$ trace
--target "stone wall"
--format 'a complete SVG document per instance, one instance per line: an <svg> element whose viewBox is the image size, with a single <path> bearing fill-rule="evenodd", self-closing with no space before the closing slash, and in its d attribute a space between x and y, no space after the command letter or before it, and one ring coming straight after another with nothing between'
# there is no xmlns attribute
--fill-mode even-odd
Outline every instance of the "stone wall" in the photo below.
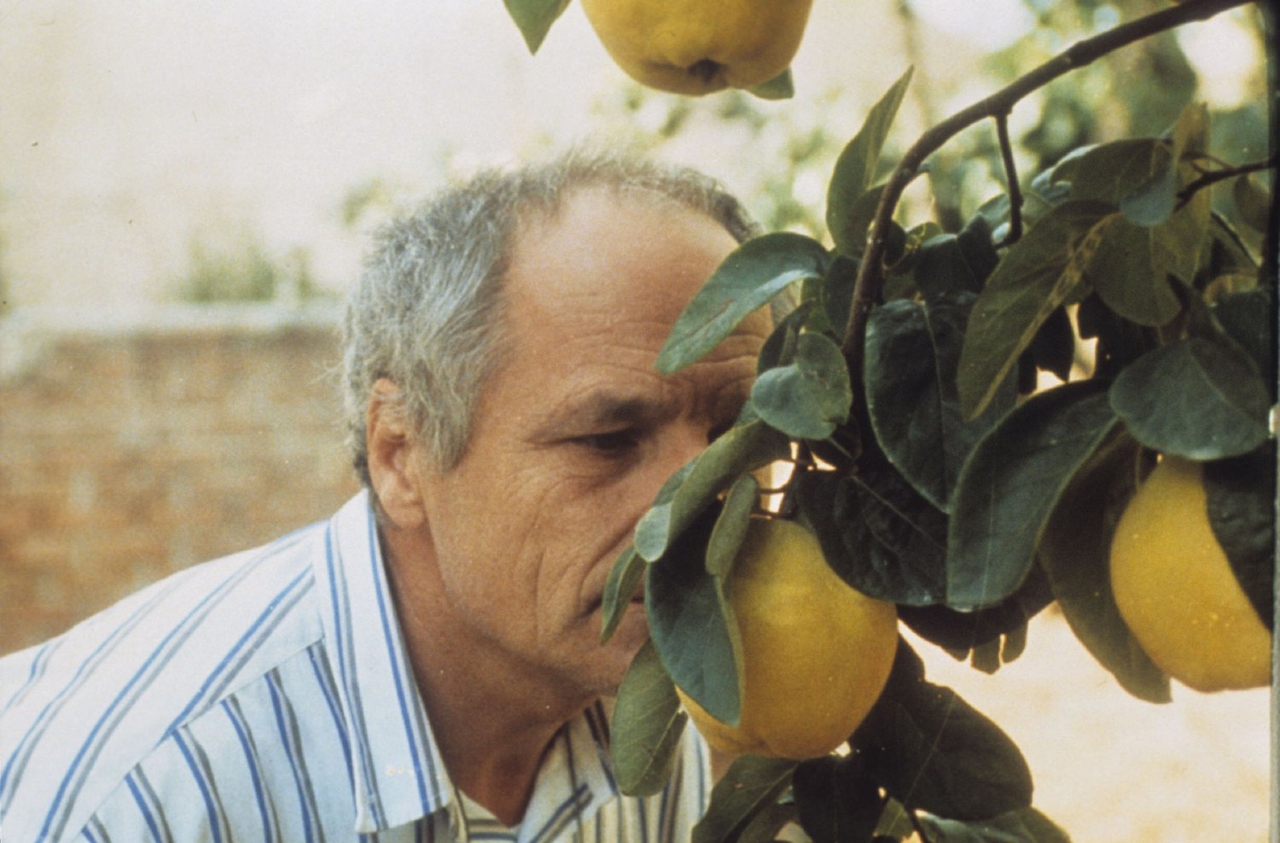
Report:
<svg viewBox="0 0 1280 843"><path fill-rule="evenodd" d="M57 634L91 613L169 572L265 541L329 514L357 489L343 446L338 410L336 321L332 313L273 315L252 311L185 312L146 324L110 329L18 331L13 319L0 322L9 358L0 379L0 653L10 652Z"/></svg>

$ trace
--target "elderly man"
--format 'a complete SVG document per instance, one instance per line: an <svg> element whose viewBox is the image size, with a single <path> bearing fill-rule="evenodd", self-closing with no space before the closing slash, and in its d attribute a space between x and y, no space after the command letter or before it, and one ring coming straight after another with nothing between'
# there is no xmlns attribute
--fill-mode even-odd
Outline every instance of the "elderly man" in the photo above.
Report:
<svg viewBox="0 0 1280 843"><path fill-rule="evenodd" d="M259 548L193 568L153 585L56 639L0 661L0 827L5 843L36 841L586 840L685 841L711 788L704 746L689 735L666 791L646 799L620 796L611 777L604 706L647 634L642 604L634 602L608 645L599 645L602 594L609 568L663 481L734 420L749 390L769 319L758 314L699 363L667 378L654 371L654 359L678 313L749 228L739 204L699 175L606 157L574 154L537 168L483 174L383 231L347 311L345 361L351 440L364 491L328 520Z"/></svg>

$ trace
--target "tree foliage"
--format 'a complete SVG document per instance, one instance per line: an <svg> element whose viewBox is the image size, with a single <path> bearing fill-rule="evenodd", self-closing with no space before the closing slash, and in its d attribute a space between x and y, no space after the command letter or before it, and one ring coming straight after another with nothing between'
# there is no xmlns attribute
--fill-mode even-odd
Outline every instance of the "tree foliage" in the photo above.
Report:
<svg viewBox="0 0 1280 843"><path fill-rule="evenodd" d="M654 646L643 651L624 686L615 725L617 761L635 792L649 792L681 727L673 681L725 723L737 720L742 656L722 595L725 572L741 538L740 523L761 498L750 473L780 460L790 463L779 506L815 532L830 566L853 587L899 606L900 619L921 638L990 671L1019 654L1029 619L1055 600L1081 642L1131 695L1155 703L1169 700L1169 679L1141 652L1118 614L1107 579L1107 550L1120 513L1159 452L1205 462L1211 524L1241 584L1267 625L1273 625L1275 438L1271 415L1276 398L1274 150L1252 158L1219 141L1210 103L1195 101L1171 33L1243 4L1245 0L1187 0L1099 28L1101 3L1032 4L1046 28L1034 36L1044 59L983 99L937 123L886 166L895 120L914 80L908 68L867 112L865 122L831 161L820 231L776 231L741 244L702 289L675 326L657 361L671 373L701 358L748 315L789 290L798 300L761 352L755 387L736 425L665 486L614 569L605 601L606 635L643 577ZM842 755L795 763L743 757L717 787L697 841L769 840L785 822L798 822L814 841L873 841L917 835L928 841L1059 841L1067 835L1032 807L1032 774L1013 740L949 689L927 682L921 660L904 641L887 688ZM1107 78L1094 62L1135 50L1178 82L1155 93L1124 88L1130 134L1094 141L1092 103L1050 83L1071 73ZM982 158L1004 181L1004 193L966 210L945 170L964 130L987 120L997 135ZM933 217L913 222L902 212L905 187L926 171L943 201ZM1020 100L1045 91L1044 117L1015 154L1007 119ZM524 3L538 27L551 25L564 3ZM1028 178L1016 166L1029 149L1033 166ZM1050 39L1080 38L1048 53Z"/></svg>

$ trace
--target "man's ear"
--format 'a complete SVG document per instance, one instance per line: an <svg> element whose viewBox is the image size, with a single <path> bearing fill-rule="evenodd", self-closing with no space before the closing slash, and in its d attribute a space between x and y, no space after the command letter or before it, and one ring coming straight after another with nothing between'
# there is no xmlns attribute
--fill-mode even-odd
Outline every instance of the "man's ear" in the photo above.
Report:
<svg viewBox="0 0 1280 843"><path fill-rule="evenodd" d="M425 523L426 517L421 490L423 456L419 442L409 422L400 399L400 388L391 380L382 378L375 383L366 409L366 440L369 472L373 491L387 517L399 528L414 529Z"/></svg>

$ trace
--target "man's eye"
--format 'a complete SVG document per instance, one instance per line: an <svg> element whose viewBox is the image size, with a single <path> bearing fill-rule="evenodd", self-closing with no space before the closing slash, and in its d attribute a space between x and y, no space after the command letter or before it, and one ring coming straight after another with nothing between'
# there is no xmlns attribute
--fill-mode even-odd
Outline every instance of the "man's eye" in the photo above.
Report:
<svg viewBox="0 0 1280 843"><path fill-rule="evenodd" d="M598 452L610 455L619 455L634 449L638 443L638 435L632 430L621 430L597 434L593 434L581 437L576 440L579 444Z"/></svg>

